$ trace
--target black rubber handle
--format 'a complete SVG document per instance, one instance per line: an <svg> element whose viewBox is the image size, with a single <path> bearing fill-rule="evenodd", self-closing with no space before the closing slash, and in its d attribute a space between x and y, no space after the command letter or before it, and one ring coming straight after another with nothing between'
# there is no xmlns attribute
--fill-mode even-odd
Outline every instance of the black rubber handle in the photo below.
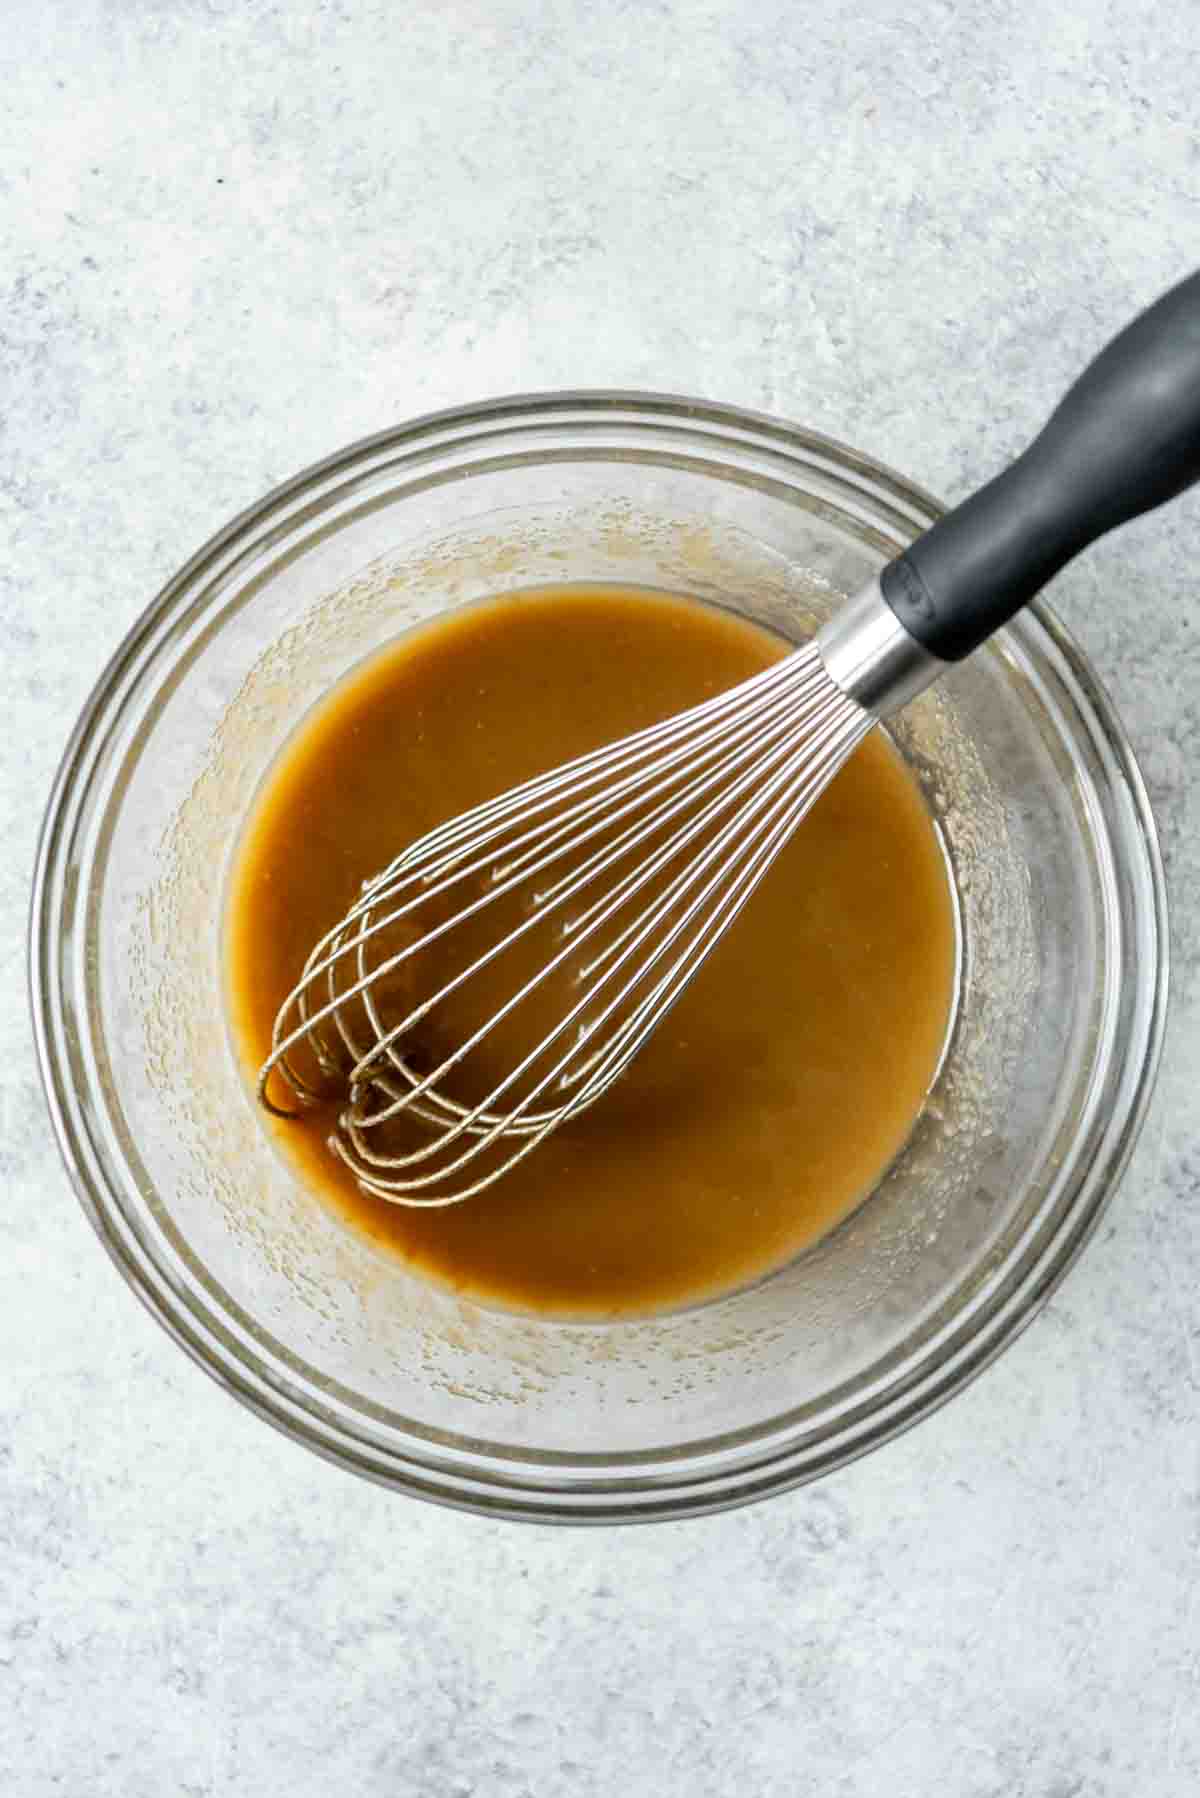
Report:
<svg viewBox="0 0 1200 1798"><path fill-rule="evenodd" d="M1186 279L1139 316L1091 363L1067 394L1033 443L1010 467L939 521L882 572L883 594L904 627L932 653L948 661L964 657L1024 605L1075 555L1110 529L1160 505L1200 478L1200 272Z"/></svg>

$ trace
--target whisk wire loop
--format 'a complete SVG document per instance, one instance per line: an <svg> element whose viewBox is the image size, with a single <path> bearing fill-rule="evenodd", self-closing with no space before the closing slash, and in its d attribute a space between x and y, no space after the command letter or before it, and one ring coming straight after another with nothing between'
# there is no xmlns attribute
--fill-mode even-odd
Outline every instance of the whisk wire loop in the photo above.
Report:
<svg viewBox="0 0 1200 1798"><path fill-rule="evenodd" d="M367 1192L409 1206L448 1206L475 1196L506 1175L561 1125L590 1106L618 1079L726 933L789 836L875 720L831 678L816 647L809 644L736 687L678 715L543 774L432 829L368 883L340 921L318 941L275 1020L271 1050L257 1081L260 1102L279 1117L326 1101L333 1084L346 1094L330 1143ZM444 1052L428 1053L423 1031L486 969L500 970L516 951L513 988ZM452 1076L468 1072L535 992L566 992L550 1024L486 1070L480 1097L455 1095ZM519 946L539 944L549 929L550 945L526 971ZM494 906L502 923L480 946L477 932Z"/></svg>

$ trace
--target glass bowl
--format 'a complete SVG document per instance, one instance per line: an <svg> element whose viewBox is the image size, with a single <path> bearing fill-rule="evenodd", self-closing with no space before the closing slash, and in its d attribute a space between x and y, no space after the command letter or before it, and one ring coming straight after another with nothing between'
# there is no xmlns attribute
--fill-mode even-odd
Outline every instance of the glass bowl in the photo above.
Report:
<svg viewBox="0 0 1200 1798"><path fill-rule="evenodd" d="M438 1291L353 1235L298 1184L261 1129L225 1033L218 932L230 849L257 784L302 713L357 661L421 619L506 589L582 579L688 591L799 637L938 513L931 497L866 457L810 432L727 407L639 393L577 393L501 401L432 416L355 445L284 485L213 538L151 604L101 677L70 742L52 794L37 866L31 949L34 1019L46 1090L62 1152L88 1215L131 1287L190 1355L260 1415L335 1462L401 1490L495 1515L571 1521L671 1517L728 1506L816 1477L898 1433L964 1385L1028 1322L1089 1236L1127 1159L1147 1102L1163 1029L1167 947L1162 872L1144 786L1120 724L1079 649L1039 604L904 713L894 726L940 824L958 888L963 950L957 1020L939 1077L911 1142L868 1201L815 1249L754 1288L687 1312L636 1322L569 1324L503 1314Z"/></svg>

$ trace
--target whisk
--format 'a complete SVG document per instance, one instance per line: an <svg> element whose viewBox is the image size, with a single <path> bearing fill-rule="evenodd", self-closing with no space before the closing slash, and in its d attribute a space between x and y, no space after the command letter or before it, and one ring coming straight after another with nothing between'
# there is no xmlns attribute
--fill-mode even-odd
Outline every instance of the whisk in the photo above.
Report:
<svg viewBox="0 0 1200 1798"><path fill-rule="evenodd" d="M622 1074L741 911L784 844L866 734L994 632L1085 546L1115 526L1155 507L1200 478L1200 274L1194 274L1133 321L1084 372L1023 455L896 557L828 622L815 639L740 685L687 711L528 781L432 829L368 883L348 913L316 944L278 1014L257 1090L263 1106L280 1117L343 1096L330 1142L367 1192L406 1206L452 1206L498 1182L561 1125L593 1104Z"/></svg>

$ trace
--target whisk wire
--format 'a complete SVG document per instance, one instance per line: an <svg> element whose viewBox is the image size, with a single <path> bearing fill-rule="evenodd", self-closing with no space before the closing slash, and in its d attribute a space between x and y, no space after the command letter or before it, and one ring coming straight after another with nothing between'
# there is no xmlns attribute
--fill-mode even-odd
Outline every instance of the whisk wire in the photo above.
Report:
<svg viewBox="0 0 1200 1798"><path fill-rule="evenodd" d="M425 1084L429 1085L476 1047L491 1026L506 1017L520 1000L539 986L630 898L651 882L689 842L695 839L786 753L792 732L772 733L773 753L765 756L759 743L754 768L730 786L726 769L695 782L594 855L548 894L540 895L537 905L527 918L409 1016L385 1032L373 1016L378 1041L352 1071L351 1080L366 1078L372 1067L424 1015L531 930L625 857L628 851L649 840L660 826L686 810L691 801L721 781L725 783L715 799L689 820L649 858L571 924L570 939L509 1002ZM373 1005L369 985L376 975L386 972L388 963L371 972L364 996L368 1005ZM406 958L433 940L433 932L394 960ZM470 908L457 916L454 924L472 914ZM743 758L731 758L731 765L739 765Z"/></svg>
<svg viewBox="0 0 1200 1798"><path fill-rule="evenodd" d="M831 677L811 645L699 706L548 772L437 827L394 859L315 945L276 1018L270 1053L259 1073L259 1098L279 1116L322 1100L332 1074L349 1090L330 1143L367 1191L402 1204L443 1207L474 1196L511 1171L555 1129L588 1107L621 1075L739 914L776 854L874 720ZM412 1066L414 1032L455 995L536 931L555 931L548 954L429 1067ZM446 1085L556 976L572 984L552 1023L484 1077L482 1098L456 1097ZM404 985L416 969L436 970L458 931L507 898L522 913L422 993ZM398 978L403 990L395 1022L383 996ZM277 1074L290 1089L293 1106L281 1104L268 1089ZM315 1078L295 1062L302 1044L317 1066ZM414 1123L399 1139L394 1131L407 1117Z"/></svg>
<svg viewBox="0 0 1200 1798"><path fill-rule="evenodd" d="M720 716L730 709L731 694L723 694L666 723L652 726L623 745L611 746L534 780L429 833L370 883L342 920L317 941L300 978L277 1015L271 1054L259 1074L258 1096L268 1108L285 1117L293 1112L270 1101L268 1079L277 1065L297 1095L317 1102L322 1094L302 1077L289 1060L289 1051L307 1038L311 1043L320 1024L344 1014L344 1007L363 991L357 985L338 991L331 978L335 965L348 951L345 932L386 898L390 904L405 886L419 885L424 889L355 936L353 947L360 949L365 938L377 936L457 883L493 866L492 857L479 854L472 863L440 878L461 857L496 839L503 825L479 831L470 820L498 811L529 816L519 801L523 792L573 784L573 769L645 758L666 734L685 735L690 720ZM442 925L369 971L371 983L387 977L403 963L513 889L527 868L498 883ZM611 799L645 783L644 770L587 804L587 813L600 812L604 821L583 836L572 835L572 824L580 819L580 806L547 825L573 849L590 840L636 804L612 808ZM811 669L794 670L794 692L778 677L785 661L764 672L776 676L771 688L786 688L781 701L771 693L766 718L807 693L814 683ZM654 772L660 786L665 773L693 754L693 744L687 741L674 754L655 763ZM317 1011L309 1010L308 995L315 981L327 976L328 999ZM749 706L737 742L765 720L762 706ZM470 845L446 851L445 837L453 831ZM719 728L704 735L702 747L722 740ZM286 1019L295 1011L299 1024L285 1034ZM536 832L523 832L513 847L527 843ZM432 857L435 865L422 872L419 865ZM541 810L553 800L540 798L534 809ZM419 1015L446 996L437 994ZM405 1020L405 1030L419 1021L419 1016ZM769 692L765 681L753 697ZM601 777L589 773L585 785Z"/></svg>
<svg viewBox="0 0 1200 1798"><path fill-rule="evenodd" d="M700 857L688 863L656 900L650 910L634 920L593 962L577 972L580 983L607 959L609 968L519 1065L471 1112L459 1107L460 1123L436 1146L441 1147L477 1123L490 1123L489 1109L592 1004L595 997L714 863L725 854L735 828L745 832L733 858L718 868L717 875L681 915L667 936L592 1024L593 1033L647 976L731 868L755 846L762 824L747 832L743 829L784 788L784 796L765 813L768 825L790 796L785 784L794 777L795 751L786 747L775 756L785 765L746 808L712 840ZM556 955L471 1037L409 1093L393 1099L391 1104L358 1119L363 1124L382 1124L434 1086L483 1040L487 1033L575 951L573 942ZM691 839L701 834L718 812L716 803L700 814L601 902L581 940L599 930L635 892L654 878ZM387 1033L355 1070L356 1079L369 1077L371 1060L404 1033L407 1019ZM558 1073L562 1078L576 1052L574 1048L538 1084L529 1098L537 1097ZM388 1166L410 1165L434 1152L431 1144L406 1156L385 1158ZM501 1126L512 1131L518 1114L505 1113ZM737 788L721 796L721 810L739 795ZM810 739L821 750L830 725ZM541 1116L525 1120L528 1128L540 1126ZM765 770L761 762L754 770L756 778Z"/></svg>
<svg viewBox="0 0 1200 1798"><path fill-rule="evenodd" d="M617 1078L693 976L698 947L689 944L641 1002L595 1065L585 1087L557 1111L525 1122L531 1134L528 1146L451 1196L420 1202L446 1204L479 1194L506 1173L551 1130L595 1101ZM787 787L767 815L768 830L755 834L759 849L708 918L699 952L706 955L733 922L769 866L780 843L787 838L829 779L870 726L865 717L860 732L832 743L826 755L807 760L803 779ZM382 1155L371 1146L365 1130L384 1114L373 1117L350 1116L345 1126L356 1153L370 1169L399 1170L427 1158L461 1133L466 1120L436 1143L404 1156ZM612 998L597 1021L598 1028L644 980L648 972L683 931L719 885L726 870L722 868L695 900L652 956ZM579 1047L574 1043L513 1109L489 1128L482 1148L522 1121L526 1110L556 1078L561 1082ZM410 1195L458 1173L479 1155L474 1145L430 1174L407 1177L403 1190ZM595 997L594 988L485 1102L488 1106L556 1039ZM383 1196L395 1196L396 1187L372 1174L365 1184ZM643 925L629 953L652 931L653 917ZM341 1147L343 1158L356 1165ZM785 773L795 775L794 764Z"/></svg>

